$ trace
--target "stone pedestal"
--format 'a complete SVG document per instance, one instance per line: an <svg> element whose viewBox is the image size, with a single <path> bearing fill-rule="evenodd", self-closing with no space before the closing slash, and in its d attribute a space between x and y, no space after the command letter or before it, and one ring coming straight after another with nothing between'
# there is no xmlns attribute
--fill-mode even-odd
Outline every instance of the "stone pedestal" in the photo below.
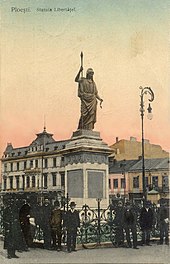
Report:
<svg viewBox="0 0 170 264"><path fill-rule="evenodd" d="M101 201L101 207L105 208L109 205L108 182L108 175L109 171L108 164L108 157L111 152L110 149L106 143L104 143L100 137L100 133L95 131L83 130L76 130L73 134L70 142L66 144L64 157L65 163L65 175L66 180L65 184L66 188L65 192L68 193L70 198L77 203L77 207L80 208L85 204L89 205L92 208L97 208L97 198L103 199Z"/></svg>

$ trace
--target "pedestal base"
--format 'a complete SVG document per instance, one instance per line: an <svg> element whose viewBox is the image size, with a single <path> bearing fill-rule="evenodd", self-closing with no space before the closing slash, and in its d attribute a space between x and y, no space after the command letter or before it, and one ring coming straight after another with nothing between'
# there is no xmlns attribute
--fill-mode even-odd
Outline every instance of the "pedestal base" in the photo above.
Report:
<svg viewBox="0 0 170 264"><path fill-rule="evenodd" d="M109 202L108 189L108 157L111 151L107 144L103 142L100 137L100 133L95 131L83 130L78 130L73 133L71 140L68 144L66 144L65 150L67 151L65 155L65 161L66 169L65 173L66 177L66 193L68 192L70 198L76 202L78 207L81 208L84 204L88 204L90 207L97 208L97 203L96 199L102 199L101 203L101 207L106 208Z"/></svg>

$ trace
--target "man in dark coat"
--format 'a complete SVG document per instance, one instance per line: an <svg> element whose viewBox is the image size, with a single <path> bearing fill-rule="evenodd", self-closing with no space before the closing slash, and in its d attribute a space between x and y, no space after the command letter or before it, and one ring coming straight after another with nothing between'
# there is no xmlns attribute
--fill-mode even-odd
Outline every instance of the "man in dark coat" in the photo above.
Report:
<svg viewBox="0 0 170 264"><path fill-rule="evenodd" d="M79 212L76 210L75 209L76 205L75 202L71 202L70 205L70 210L68 210L64 223L64 227L66 228L67 232L67 247L68 253L71 253L71 251L77 251L76 248L76 242L77 232L77 228L80 227L80 223Z"/></svg>
<svg viewBox="0 0 170 264"><path fill-rule="evenodd" d="M142 232L142 245L146 244L146 245L150 246L150 234L153 224L154 219L154 215L152 209L149 207L151 207L151 203L148 201L146 201L143 208L141 210L139 219L140 225Z"/></svg>
<svg viewBox="0 0 170 264"><path fill-rule="evenodd" d="M159 215L160 229L160 240L159 244L163 244L164 236L165 238L165 244L168 245L169 245L168 226L169 228L169 213L167 207L166 209L166 205L163 201L161 204L161 206L159 211Z"/></svg>
<svg viewBox="0 0 170 264"><path fill-rule="evenodd" d="M19 216L17 200L16 200L12 198L6 203L8 203L4 210L4 219L3 217L5 232L4 245L4 249L7 249L7 256L9 259L13 258L17 258L19 257L15 254L16 250L21 251L25 250L26 245L21 229L19 221Z"/></svg>
<svg viewBox="0 0 170 264"><path fill-rule="evenodd" d="M49 202L48 198L45 198L44 202L41 208L40 209L40 226L43 232L44 244L44 249L50 250L51 248L51 228L50 224L51 214L51 209L50 200Z"/></svg>
<svg viewBox="0 0 170 264"><path fill-rule="evenodd" d="M30 212L31 208L29 204L24 201L24 202L20 209L19 214L20 223L21 227L26 243L28 247L32 247L33 243L33 239L31 235L31 227L29 219L30 219Z"/></svg>
<svg viewBox="0 0 170 264"><path fill-rule="evenodd" d="M62 210L60 209L60 205L59 201L56 201L54 205L54 209L52 210L50 222L51 228L51 233L53 244L53 249L57 249L59 252L61 249L61 245L62 229L62 225L61 227L62 219ZM58 240L58 247L56 244L56 236Z"/></svg>
<svg viewBox="0 0 170 264"><path fill-rule="evenodd" d="M114 223L116 228L115 239L116 246L119 247L124 245L124 240L123 223L123 218L124 212L123 203L122 201L118 201L118 205L115 210L115 214Z"/></svg>
<svg viewBox="0 0 170 264"><path fill-rule="evenodd" d="M16 251L15 238L13 235L13 224L14 222L12 210L12 198L11 200L7 206L5 206L4 211L3 219L4 231L4 249L7 249L7 258L11 259L12 258L18 258L18 256L16 256L15 251Z"/></svg>
<svg viewBox="0 0 170 264"><path fill-rule="evenodd" d="M136 215L132 208L132 204L131 206L130 202L126 202L125 209L123 215L124 228L125 230L127 242L129 248L132 248L132 243L130 237L130 231L132 232L133 242L133 249L138 249L137 244L137 238L136 221Z"/></svg>

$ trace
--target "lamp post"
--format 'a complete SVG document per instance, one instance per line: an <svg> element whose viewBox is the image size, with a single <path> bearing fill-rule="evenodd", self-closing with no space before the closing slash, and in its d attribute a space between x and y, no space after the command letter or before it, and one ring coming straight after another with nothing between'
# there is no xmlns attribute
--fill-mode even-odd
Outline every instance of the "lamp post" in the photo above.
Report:
<svg viewBox="0 0 170 264"><path fill-rule="evenodd" d="M124 159L120 164L121 169L122 167L122 174L124 178L123 177L124 181L124 187L123 185L124 191L124 203L125 203L126 189L126 179L125 174L126 160Z"/></svg>
<svg viewBox="0 0 170 264"><path fill-rule="evenodd" d="M146 200L146 190L145 173L145 161L144 154L145 156L144 149L144 124L143 126L144 114L145 110L144 109L144 95L150 94L149 95L150 97L149 102L152 102L154 99L154 94L151 88L149 87L140 87L141 91L140 98L140 111L141 115L142 129L142 176L143 194L143 198L145 202ZM149 104L147 109L148 111L148 119L150 119L151 120L153 116L152 113L152 109L150 103Z"/></svg>

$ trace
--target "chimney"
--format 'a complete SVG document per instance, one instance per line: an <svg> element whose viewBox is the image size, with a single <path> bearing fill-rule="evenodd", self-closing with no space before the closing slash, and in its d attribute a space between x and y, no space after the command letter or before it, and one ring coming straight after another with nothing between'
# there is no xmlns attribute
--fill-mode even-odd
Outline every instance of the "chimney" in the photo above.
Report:
<svg viewBox="0 0 170 264"><path fill-rule="evenodd" d="M120 138L116 137L116 143L118 143L119 139Z"/></svg>

